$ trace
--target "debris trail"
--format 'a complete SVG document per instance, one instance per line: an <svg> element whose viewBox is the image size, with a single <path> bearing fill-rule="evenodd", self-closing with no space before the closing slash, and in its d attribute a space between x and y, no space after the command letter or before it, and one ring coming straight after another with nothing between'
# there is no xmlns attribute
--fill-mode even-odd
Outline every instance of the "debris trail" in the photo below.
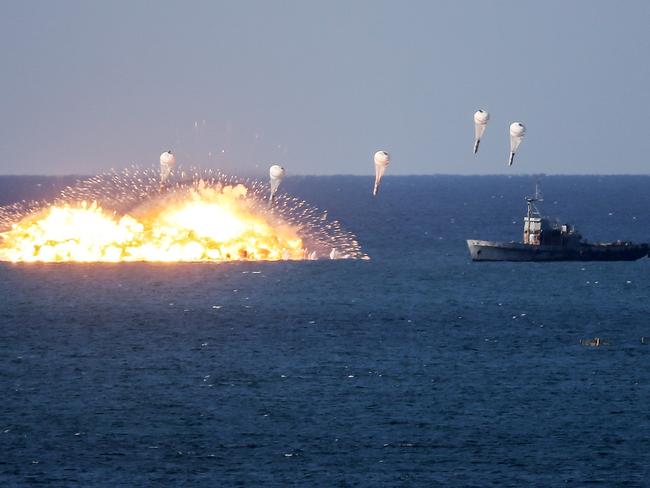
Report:
<svg viewBox="0 0 650 488"><path fill-rule="evenodd" d="M354 235L342 229L339 222L327 220L326 213L297 198L284 194L276 194L271 209L266 202L267 188L262 182L234 177L211 169L171 170L165 185L160 185L160 174L156 169L131 167L121 171L113 171L84 179L66 188L52 201L24 201L0 208L0 261L79 261L84 262L161 261L298 260L330 256L332 248L336 258L367 259Z"/></svg>

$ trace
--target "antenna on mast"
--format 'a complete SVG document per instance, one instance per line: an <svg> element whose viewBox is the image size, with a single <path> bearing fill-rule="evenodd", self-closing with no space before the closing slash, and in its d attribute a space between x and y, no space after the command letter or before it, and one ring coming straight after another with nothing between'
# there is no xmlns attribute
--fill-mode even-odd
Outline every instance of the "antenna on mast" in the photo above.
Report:
<svg viewBox="0 0 650 488"><path fill-rule="evenodd" d="M540 176L535 182L535 191L533 196L526 197L526 201L530 203L535 202L542 202L544 201L542 191L541 193L540 186L540 178L545 175L540 175Z"/></svg>

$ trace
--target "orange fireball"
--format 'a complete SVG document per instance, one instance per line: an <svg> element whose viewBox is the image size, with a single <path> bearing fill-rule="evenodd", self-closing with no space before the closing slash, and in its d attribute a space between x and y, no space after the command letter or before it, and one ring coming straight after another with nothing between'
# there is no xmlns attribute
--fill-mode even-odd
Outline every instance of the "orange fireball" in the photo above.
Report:
<svg viewBox="0 0 650 488"><path fill-rule="evenodd" d="M82 202L49 207L14 224L11 229L0 235L0 260L18 262L131 262L135 261L174 262L304 259L305 250L296 228L289 225L272 221L269 214L256 209L255 202L247 197L247 190L243 185L207 187L200 185L164 196L124 215L118 215L101 208L98 204Z"/></svg>

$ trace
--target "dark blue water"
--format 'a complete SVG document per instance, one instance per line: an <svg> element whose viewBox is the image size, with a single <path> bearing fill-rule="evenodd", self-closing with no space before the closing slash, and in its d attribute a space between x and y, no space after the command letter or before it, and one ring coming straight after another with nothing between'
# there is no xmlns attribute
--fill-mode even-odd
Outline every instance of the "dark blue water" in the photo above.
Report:
<svg viewBox="0 0 650 488"><path fill-rule="evenodd" d="M650 469L650 350L640 339L650 336L650 259L624 263L470 263L465 238L519 239L526 196L533 191L533 177L427 177L387 178L378 199L371 199L369 177L289 178L283 188L326 210L357 235L372 260L201 265L0 265L0 486L436 486L647 486ZM544 177L544 212L576 223L590 239L650 241L650 177ZM610 342L599 348L581 346L579 340L599 336ZM43 196L47 188L22 180L23 192Z"/></svg>

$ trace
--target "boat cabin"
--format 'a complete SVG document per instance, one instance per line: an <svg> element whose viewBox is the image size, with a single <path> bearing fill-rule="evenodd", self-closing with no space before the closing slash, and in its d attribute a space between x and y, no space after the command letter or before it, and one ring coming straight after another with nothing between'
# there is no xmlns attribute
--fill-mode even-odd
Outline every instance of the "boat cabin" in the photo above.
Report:
<svg viewBox="0 0 650 488"><path fill-rule="evenodd" d="M580 234L576 232L575 228L569 224L551 224L548 219L542 218L534 203L541 200L538 195L537 187L535 197L527 197L528 210L525 218L524 216L524 224L523 243L530 245L549 245L564 246L579 245L581 238Z"/></svg>

